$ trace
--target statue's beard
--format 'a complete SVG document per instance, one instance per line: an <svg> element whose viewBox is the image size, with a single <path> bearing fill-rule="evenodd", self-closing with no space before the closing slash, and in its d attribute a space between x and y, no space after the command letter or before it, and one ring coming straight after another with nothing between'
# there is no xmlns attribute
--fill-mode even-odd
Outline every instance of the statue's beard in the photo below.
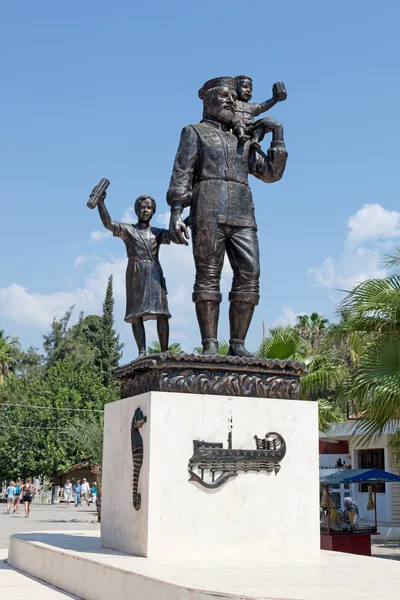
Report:
<svg viewBox="0 0 400 600"><path fill-rule="evenodd" d="M225 125L230 125L234 118L234 111L223 107L218 107L211 105L206 108L207 114L219 122Z"/></svg>

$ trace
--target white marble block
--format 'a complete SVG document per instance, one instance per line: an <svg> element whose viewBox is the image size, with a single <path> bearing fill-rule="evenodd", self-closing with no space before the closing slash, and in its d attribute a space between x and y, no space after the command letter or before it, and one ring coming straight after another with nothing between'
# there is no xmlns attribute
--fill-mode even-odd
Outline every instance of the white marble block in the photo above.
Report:
<svg viewBox="0 0 400 600"><path fill-rule="evenodd" d="M319 487L317 403L304 401L156 392L150 392L106 405L102 491L102 513L101 534L102 546L144 557L195 557L264 556L270 552L312 554L319 553ZM207 489L195 482L189 482L188 462L193 453L193 440L199 439L209 442L223 442L227 448L228 420L232 416L233 449L255 449L254 434L263 437L268 432L278 432L286 440L287 450L278 474L256 473L241 473L216 489ZM131 446L131 421L137 406L148 419L140 430L143 439L144 453L139 482L142 504L139 511L134 510L132 502L133 465Z"/></svg>

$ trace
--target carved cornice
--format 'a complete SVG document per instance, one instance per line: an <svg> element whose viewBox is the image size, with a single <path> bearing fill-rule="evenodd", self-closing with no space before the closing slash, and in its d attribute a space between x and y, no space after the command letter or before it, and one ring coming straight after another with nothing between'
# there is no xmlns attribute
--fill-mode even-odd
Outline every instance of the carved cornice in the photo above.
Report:
<svg viewBox="0 0 400 600"><path fill-rule="evenodd" d="M167 352L140 358L116 370L115 375L120 382L121 399L150 391L178 392L202 394L298 399L300 386L299 378L306 373L305 364L300 362L265 359L254 357L206 356L191 354L181 354Z"/></svg>

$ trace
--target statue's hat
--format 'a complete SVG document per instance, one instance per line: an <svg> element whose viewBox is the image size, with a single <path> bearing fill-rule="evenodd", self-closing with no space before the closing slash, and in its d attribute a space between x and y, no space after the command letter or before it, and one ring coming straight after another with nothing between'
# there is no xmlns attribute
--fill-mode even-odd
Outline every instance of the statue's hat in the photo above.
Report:
<svg viewBox="0 0 400 600"><path fill-rule="evenodd" d="M214 88L224 86L233 90L231 91L236 91L237 82L236 82L235 78L226 76L224 77L219 77L208 80L203 86L203 87L199 89L198 94L200 99L203 99L204 93Z"/></svg>

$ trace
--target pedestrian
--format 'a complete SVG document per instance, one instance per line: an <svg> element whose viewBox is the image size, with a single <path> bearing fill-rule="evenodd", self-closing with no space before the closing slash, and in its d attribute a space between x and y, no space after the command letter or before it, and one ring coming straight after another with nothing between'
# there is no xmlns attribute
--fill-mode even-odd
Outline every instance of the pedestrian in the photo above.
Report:
<svg viewBox="0 0 400 600"><path fill-rule="evenodd" d="M19 514L20 499L21 491L21 479L22 478L18 477L15 483L14 507L14 513Z"/></svg>
<svg viewBox="0 0 400 600"><path fill-rule="evenodd" d="M83 497L87 504L87 506L89 506L90 486L86 479L84 477L83 479L81 489L81 493Z"/></svg>
<svg viewBox="0 0 400 600"><path fill-rule="evenodd" d="M25 518L28 518L30 515L30 507L34 494L36 490L35 486L31 482L31 478L25 478L25 482L22 487L22 500L24 504L25 514Z"/></svg>
<svg viewBox="0 0 400 600"><path fill-rule="evenodd" d="M64 497L66 505L68 508L72 493L72 484L71 484L69 479L68 478L66 482L64 485Z"/></svg>
<svg viewBox="0 0 400 600"><path fill-rule="evenodd" d="M91 490L92 498L92 502L95 507L97 506L97 486L96 482L93 482Z"/></svg>
<svg viewBox="0 0 400 600"><path fill-rule="evenodd" d="M11 511L14 503L15 489L15 485L14 481L10 481L8 486L7 489L7 514L10 514Z"/></svg>
<svg viewBox="0 0 400 600"><path fill-rule="evenodd" d="M82 488L80 482L80 480L79 480L73 485L74 499L75 507L77 507L80 503L80 497Z"/></svg>

